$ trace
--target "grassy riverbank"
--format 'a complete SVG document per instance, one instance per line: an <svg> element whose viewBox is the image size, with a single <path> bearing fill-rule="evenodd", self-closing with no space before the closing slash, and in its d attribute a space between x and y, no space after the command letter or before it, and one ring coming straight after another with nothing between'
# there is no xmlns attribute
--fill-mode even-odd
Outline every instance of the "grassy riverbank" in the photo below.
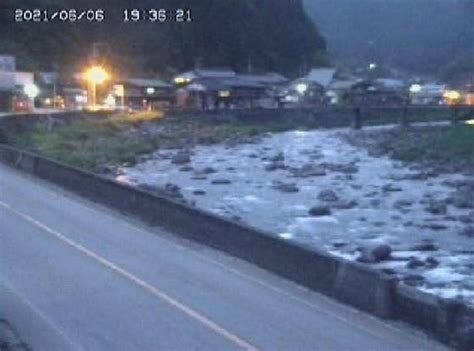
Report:
<svg viewBox="0 0 474 351"><path fill-rule="evenodd" d="M274 132L292 129L291 125L287 123L241 123L230 121L215 123L211 121L195 119L167 118L160 112L140 112L131 114L117 114L100 118L89 118L85 117L69 123L58 123L51 125L46 122L38 123L33 130L15 136L13 143L16 147L38 152L44 156L58 160L67 164L86 169L93 170L101 165L108 164L135 163L139 156L161 148L181 148L198 144L210 144L231 139L240 139L253 137L266 132Z"/></svg>
<svg viewBox="0 0 474 351"><path fill-rule="evenodd" d="M456 126L435 126L415 127L408 129L395 128L387 130L367 131L362 134L354 135L350 137L350 142L357 145L366 147L370 153L377 155L388 155L393 158L404 162L429 168L438 172L461 172L474 173L474 127L469 125L460 125Z"/></svg>

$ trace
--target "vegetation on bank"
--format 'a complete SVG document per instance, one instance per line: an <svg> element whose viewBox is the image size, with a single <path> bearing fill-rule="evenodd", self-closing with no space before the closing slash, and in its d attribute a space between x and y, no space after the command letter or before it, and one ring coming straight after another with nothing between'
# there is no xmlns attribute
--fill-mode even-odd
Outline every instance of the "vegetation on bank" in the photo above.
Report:
<svg viewBox="0 0 474 351"><path fill-rule="evenodd" d="M37 123L36 127L17 134L8 135L7 140L19 148L37 152L44 156L78 167L91 170L99 170L105 165L119 166L124 163L132 164L139 161L142 155L161 149L169 149L190 148L197 144L211 144L221 142L244 142L263 133L311 129L323 126L327 127L348 126L349 121L343 118L338 122L333 118L313 117L289 118L282 116L271 118L240 118L231 114L226 115L204 114L199 115L189 114L164 115L160 112L140 112L138 113L124 113L102 116L88 116L72 121L59 120L52 125L47 121ZM378 154L388 154L395 158L409 162L434 162L438 164L461 165L474 165L474 127L465 125L454 127L413 127L409 129L390 129L383 131L370 131L362 135L357 133L351 141L356 144L376 149ZM391 116L380 115L374 122L381 124L392 123ZM420 116L421 120L430 120L441 116ZM364 124L373 124L366 120Z"/></svg>
<svg viewBox="0 0 474 351"><path fill-rule="evenodd" d="M441 173L459 173L474 174L474 126L466 124L461 124L454 126L429 126L405 128L395 128L367 131L347 136L348 141L354 145L366 148L371 155L378 157L382 155L387 155L394 159L419 167L430 172Z"/></svg>
<svg viewBox="0 0 474 351"><path fill-rule="evenodd" d="M439 163L465 162L474 165L474 129L472 126L461 125L447 128L436 128L428 132L408 133L401 133L398 138L392 140L391 144L394 149L392 156L403 161L435 161Z"/></svg>
<svg viewBox="0 0 474 351"><path fill-rule="evenodd" d="M155 112L140 112L142 113L127 114L123 113L101 118L85 118L65 125L51 126L46 123L38 123L34 130L20 135L15 138L14 145L22 149L28 149L40 152L43 155L66 163L75 166L87 169L91 169L102 163L109 162L130 162L134 160L136 155L153 151L154 145L147 140L135 140L125 137L129 130L147 122L155 121L163 117L163 113Z"/></svg>
<svg viewBox="0 0 474 351"><path fill-rule="evenodd" d="M295 127L287 122L273 123L242 123L230 121L222 122L209 121L205 119L176 118L164 117L161 112L142 112L129 114L118 114L101 118L85 118L66 124L57 124L52 127L45 122L37 124L33 130L14 136L14 147L33 151L50 158L55 159L70 165L86 169L93 170L105 164L112 164L135 163L141 155L152 152L161 148L176 148L191 147L196 144L210 144L227 140L253 137L266 132L277 132L291 129Z"/></svg>

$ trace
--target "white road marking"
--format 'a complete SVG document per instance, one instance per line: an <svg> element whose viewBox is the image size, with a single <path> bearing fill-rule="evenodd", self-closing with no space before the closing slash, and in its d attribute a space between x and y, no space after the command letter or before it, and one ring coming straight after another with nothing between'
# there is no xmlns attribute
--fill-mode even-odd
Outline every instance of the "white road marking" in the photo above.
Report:
<svg viewBox="0 0 474 351"><path fill-rule="evenodd" d="M162 235L158 235L160 239L165 241L180 251L184 250L203 261L214 265L226 271L263 287L281 295L303 304L320 313L325 314L342 322L354 328L364 332L379 339L386 340L372 331L337 314L321 307L296 295L264 282L245 273L238 269L232 268L220 262L176 242ZM424 335L419 335L410 333L395 325L386 322L376 317L367 314L347 305L341 304L324 295L294 283L295 285L303 291L312 293L317 295L331 305L344 309L352 313L362 315L376 322L383 327L396 333L405 338L407 337L413 340L424 343L429 347L433 347L434 345L430 338ZM150 235L150 232L137 224L125 220L125 225L143 234ZM63 196L67 199L64 189L59 188L53 184L45 182L49 191L59 192L59 196ZM83 209L92 212L97 212L97 208L92 208L85 205L88 200L77 196L79 204ZM107 215L117 217L123 220L123 218L112 209L105 207L105 212ZM31 179L28 175L20 174L26 178ZM446 348L438 347L439 350L446 350Z"/></svg>
<svg viewBox="0 0 474 351"><path fill-rule="evenodd" d="M248 351L257 351L259 349L200 313L192 308L180 302L154 286L139 278L126 270L69 238L36 219L15 209L3 201L0 201L0 206L12 212L26 221L40 228L45 232L56 238L104 266L146 290L164 302L170 305L186 315L200 323L217 334L223 337L242 349Z"/></svg>

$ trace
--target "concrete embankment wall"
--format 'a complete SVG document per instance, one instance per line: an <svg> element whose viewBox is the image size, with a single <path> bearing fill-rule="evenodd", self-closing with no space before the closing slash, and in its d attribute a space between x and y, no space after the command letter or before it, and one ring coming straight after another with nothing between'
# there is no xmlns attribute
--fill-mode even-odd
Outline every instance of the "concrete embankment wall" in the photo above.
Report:
<svg viewBox="0 0 474 351"><path fill-rule="evenodd" d="M278 238L258 229L222 218L202 210L175 202L173 200L151 194L139 189L29 153L20 151L5 145L0 145L0 162L4 163L70 190L95 202L104 204L125 213L136 216L152 224L161 226L176 234L239 257L318 292L325 294L345 303L380 317L401 319L429 331L445 342L462 342L468 338L471 329L474 325L474 310L456 301L446 301L399 284L390 276L358 263L346 261L317 250Z"/></svg>

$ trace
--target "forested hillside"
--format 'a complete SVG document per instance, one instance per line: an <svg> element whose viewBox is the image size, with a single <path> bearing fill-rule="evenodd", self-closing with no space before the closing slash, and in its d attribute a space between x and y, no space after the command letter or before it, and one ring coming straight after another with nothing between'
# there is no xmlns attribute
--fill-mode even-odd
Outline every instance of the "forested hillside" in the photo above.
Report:
<svg viewBox="0 0 474 351"><path fill-rule="evenodd" d="M325 42L304 10L301 0L134 0L2 0L0 6L0 53L11 53L17 55L20 68L50 70L56 66L62 69L83 65L89 54L93 42L100 42L109 64L124 71L137 72L159 72L163 73L192 68L197 60L204 66L218 66L244 70L250 67L256 70L275 70L291 76L299 73L302 69L326 63ZM48 8L104 9L106 19L101 23L80 22L72 23L13 23L13 12L14 8ZM123 9L140 9L161 8L170 9L183 8L191 10L193 21L189 23L151 23L144 20L134 23L122 21Z"/></svg>
<svg viewBox="0 0 474 351"><path fill-rule="evenodd" d="M327 39L329 50L335 59L347 64L361 64L373 61L414 72L427 73L436 73L447 69L453 65L465 65L474 60L474 0L305 0L305 7Z"/></svg>

